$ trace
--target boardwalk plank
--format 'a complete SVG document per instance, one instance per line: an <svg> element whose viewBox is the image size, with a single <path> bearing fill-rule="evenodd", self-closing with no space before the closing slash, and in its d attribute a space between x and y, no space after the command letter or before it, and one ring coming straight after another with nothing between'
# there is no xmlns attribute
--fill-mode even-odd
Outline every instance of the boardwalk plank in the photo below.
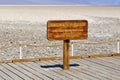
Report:
<svg viewBox="0 0 120 80"><path fill-rule="evenodd" d="M69 71L66 71L62 70L62 72L64 72L70 76L67 77L71 77L71 76L79 80L87 80L88 78L83 76L83 74L78 74L77 71L76 73L72 67ZM58 63L63 65L63 61L59 61L57 60L54 62L51 63ZM74 72L74 76L73 74Z"/></svg>
<svg viewBox="0 0 120 80"><path fill-rule="evenodd" d="M1 64L0 67L4 73L5 73L11 77L12 79L19 80L24 80L22 78L17 75L17 74L12 71L9 70L9 68L2 66L4 64Z"/></svg>
<svg viewBox="0 0 120 80"><path fill-rule="evenodd" d="M89 66L88 66L82 63L79 64L81 65L77 67L79 68L75 69L81 72L87 73L97 76L97 77L102 79L103 80L111 80L109 77L109 75L105 75L105 73L103 72L101 72L101 70L96 68L96 67L93 66L95 65ZM79 60L75 60L70 62L75 63Z"/></svg>
<svg viewBox="0 0 120 80"><path fill-rule="evenodd" d="M65 77L66 78L68 78L68 80L78 80L80 79L72 75L65 72L64 70L60 69L58 70L51 70L53 71L57 73L57 74ZM66 80L65 78L64 80Z"/></svg>
<svg viewBox="0 0 120 80"><path fill-rule="evenodd" d="M99 59L98 58L94 59L88 59L100 65L102 65L108 67L112 69L114 69L118 71L120 71L120 67L117 65L110 63L107 62Z"/></svg>
<svg viewBox="0 0 120 80"><path fill-rule="evenodd" d="M119 80L120 79L119 75L120 76L119 72L120 74L120 72L115 70L113 70L105 66L100 65L98 64L85 59L86 60L81 60L82 65L83 64L85 64L89 67L88 68L92 69L91 68L98 70L96 71L99 71L107 76L108 74L109 77L107 78L110 78L114 80L114 79Z"/></svg>
<svg viewBox="0 0 120 80"><path fill-rule="evenodd" d="M36 80L34 78L35 76L31 73L24 69L20 67L14 63L15 64L10 63L8 64L12 66L24 74L28 76L33 80Z"/></svg>
<svg viewBox="0 0 120 80"><path fill-rule="evenodd" d="M100 67L105 70L111 71L116 73L120 73L120 71L119 71L115 69L110 68L112 67L106 66L107 65L100 63L102 62L99 63L98 61L94 61L90 59L85 59L84 61L89 63L90 64L92 64ZM91 65L89 65L89 66L90 66Z"/></svg>
<svg viewBox="0 0 120 80"><path fill-rule="evenodd" d="M28 62L10 63L1 63L0 66L0 80L33 80L120 80L120 57L103 57L101 58L95 58L77 59L73 59L69 62L72 64L76 64L79 66L70 66L70 70L63 70L61 65L63 65L63 61L62 60L46 61L32 62Z"/></svg>
<svg viewBox="0 0 120 80"><path fill-rule="evenodd" d="M60 70L56 70L57 73L62 73L60 72L64 73L64 76L70 78L71 76L71 79L82 80L82 77L81 79L80 75L74 73L74 75L72 71L73 70L63 70L61 66ZM58 60L54 61L49 61L50 64L56 64L56 63L61 65L62 67L63 65L63 61L58 62ZM85 78L84 77L84 79L85 79Z"/></svg>
<svg viewBox="0 0 120 80"><path fill-rule="evenodd" d="M35 62L29 64L38 68L40 68L41 71L43 71L41 72L47 76L51 76L52 79L53 77L53 79L57 77L57 80L62 80L64 78L60 78L62 77L53 72L49 69L45 69L41 68L40 67L42 62L36 62L34 63Z"/></svg>
<svg viewBox="0 0 120 80"><path fill-rule="evenodd" d="M60 73L64 73L64 76L71 78L71 80L87 80L87 79L82 77L82 75L77 74L70 70L69 71L65 70L57 70L56 72Z"/></svg>
<svg viewBox="0 0 120 80"><path fill-rule="evenodd" d="M35 80L45 80L46 79L42 74L39 73L32 69L26 66L21 63L16 63L16 65L17 65L22 68L24 69L30 73L33 74L34 77L33 77ZM44 78L45 78L45 79ZM47 78L48 79L48 78Z"/></svg>
<svg viewBox="0 0 120 80"><path fill-rule="evenodd" d="M8 80L13 80L12 77L11 77L7 74L4 72L0 70L0 75L3 79Z"/></svg>
<svg viewBox="0 0 120 80"><path fill-rule="evenodd" d="M81 78L80 78L76 75L72 73L69 73L72 71L63 70L61 65L63 65L58 63L58 62L53 61L49 61L49 64L46 62L44 62L44 66L45 65L60 65L60 68L59 66L55 68L57 69L53 69L51 70L59 74L60 75L61 75L67 78L70 80L81 80ZM62 60L62 62L63 62L63 61ZM71 79L69 79L69 78L70 78ZM64 80L65 80L65 79L64 78Z"/></svg>
<svg viewBox="0 0 120 80"><path fill-rule="evenodd" d="M86 71L86 69L95 71L96 73L97 71L97 75L99 73L104 74L104 76L109 78L114 80L114 79L118 80L120 78L118 76L114 75L115 73L110 72L112 71L107 70L107 68L94 63L86 61L87 60L80 59L82 60L77 61L79 60L76 61L79 62L81 64L80 68L84 68ZM111 75L112 75L113 76L111 76ZM109 77L109 76L110 76L110 77Z"/></svg>
<svg viewBox="0 0 120 80"><path fill-rule="evenodd" d="M120 62L120 59L115 58L117 57L113 57L111 58L117 62L117 63Z"/></svg>
<svg viewBox="0 0 120 80"><path fill-rule="evenodd" d="M5 78L3 78L0 74L0 80L5 80Z"/></svg>
<svg viewBox="0 0 120 80"><path fill-rule="evenodd" d="M28 62L27 64L26 63L23 63L24 65L28 66L34 70L40 73L39 74L41 74L46 77L47 80L49 79L54 79L54 80L57 79L60 80L59 77L56 77L56 75L51 74L51 72L49 73L49 71L46 71L40 68L40 65L35 66L36 64L34 62ZM32 64L34 64L32 65ZM49 78L47 79L47 78ZM61 79L61 80L63 80ZM48 73L49 73L49 74Z"/></svg>
<svg viewBox="0 0 120 80"><path fill-rule="evenodd" d="M89 76L86 75L82 73L79 73L73 69L70 69L70 71L65 71L67 74L71 74L68 72L70 72L74 73L76 78L81 79L89 79L90 80ZM62 61L57 61L59 60L52 62L54 61L50 61L54 64L56 63L63 64ZM62 71L64 72L64 70ZM68 77L70 77L69 75ZM93 78L91 79L93 80ZM72 73L72 75L73 75L73 74Z"/></svg>
<svg viewBox="0 0 120 80"><path fill-rule="evenodd" d="M23 80L33 80L31 78L27 76L23 73L17 70L13 67L8 64L3 64L3 66L8 68L12 71L15 71L13 72L20 76Z"/></svg>
<svg viewBox="0 0 120 80"><path fill-rule="evenodd" d="M119 67L120 67L119 61L113 58L108 57L106 58L99 58L99 59L104 61L113 65L115 65Z"/></svg>
<svg viewBox="0 0 120 80"><path fill-rule="evenodd" d="M92 80L96 79L94 80L99 80L99 78L98 78L93 75L92 76L90 72L90 74L83 72L82 73L83 70L78 68L80 67L78 66L72 68L71 66L71 71L72 71L78 75L79 73L80 78L85 79ZM78 63L73 62L74 60L73 61L72 59L71 64L76 64ZM56 61L60 63L62 62L58 61Z"/></svg>
<svg viewBox="0 0 120 80"><path fill-rule="evenodd" d="M49 71L53 74L57 74L55 75L61 78L61 80L69 80L71 79L67 77L63 75L62 75L57 72L60 68L55 68L57 69L53 68L51 69L43 69L46 70L48 73ZM43 62L35 62L39 65L44 65L42 66L46 65L50 65L49 64L51 65L48 60L48 62L45 61L41 61Z"/></svg>

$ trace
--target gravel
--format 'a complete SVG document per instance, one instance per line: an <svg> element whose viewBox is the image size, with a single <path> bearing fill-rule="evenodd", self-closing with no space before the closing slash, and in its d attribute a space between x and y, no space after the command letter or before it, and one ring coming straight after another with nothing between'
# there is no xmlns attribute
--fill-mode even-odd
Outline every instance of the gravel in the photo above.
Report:
<svg viewBox="0 0 120 80"><path fill-rule="evenodd" d="M27 21L7 21L4 20L0 21L0 47L22 43L23 44L43 45L46 45L63 44L63 41L54 41L56 40L51 41L47 40L47 30L46 21L41 23L35 22L34 23ZM88 39L86 40L71 40L71 42L100 42L104 41L115 40L120 39L120 19L118 18L102 17L98 17L88 16L86 17L89 23L88 28L89 32L88 33ZM95 53L93 54L97 54L108 53L106 54L112 53L116 53L117 51L117 42L112 42L114 43L98 44L74 44L74 55L88 54ZM54 47L39 47L23 46L22 49L23 54L23 58L32 58L39 57L56 56L62 56L63 54L63 48L62 46ZM11 59L15 59L19 58L19 54L20 52L19 47L9 47L11 48L0 49L0 60L2 60L7 59L7 60Z"/></svg>

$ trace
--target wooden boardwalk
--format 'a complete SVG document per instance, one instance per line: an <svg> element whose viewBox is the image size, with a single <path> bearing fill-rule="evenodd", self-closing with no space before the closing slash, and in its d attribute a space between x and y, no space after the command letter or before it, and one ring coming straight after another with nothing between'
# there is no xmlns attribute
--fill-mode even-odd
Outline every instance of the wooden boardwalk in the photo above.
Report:
<svg viewBox="0 0 120 80"><path fill-rule="evenodd" d="M70 70L63 70L62 68L62 64L63 64L62 60L45 61L33 62L25 62L7 63L0 63L0 80L120 80L120 57L116 56L117 57L110 57L94 58L76 59L72 59L70 62Z"/></svg>

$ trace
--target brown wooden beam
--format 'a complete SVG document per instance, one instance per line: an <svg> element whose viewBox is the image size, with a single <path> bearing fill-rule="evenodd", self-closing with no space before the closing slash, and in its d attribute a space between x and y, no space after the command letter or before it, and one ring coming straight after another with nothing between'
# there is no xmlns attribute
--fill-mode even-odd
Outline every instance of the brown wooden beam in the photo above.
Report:
<svg viewBox="0 0 120 80"><path fill-rule="evenodd" d="M42 57L38 58L32 58L18 59L4 60L0 60L0 63L11 63L14 62L12 63L17 62L25 62L38 61L42 61L55 60L62 60L63 59L62 55L61 57L46 57L40 58ZM91 54L85 55L75 56L71 56L68 58L73 59L78 59L91 58L105 57L118 56L120 56L120 53L113 53L111 54Z"/></svg>
<svg viewBox="0 0 120 80"><path fill-rule="evenodd" d="M64 70L69 70L69 61L70 63L69 59L70 61L69 56L69 49L70 45L69 47L70 43L70 40L64 40L63 49L63 66Z"/></svg>

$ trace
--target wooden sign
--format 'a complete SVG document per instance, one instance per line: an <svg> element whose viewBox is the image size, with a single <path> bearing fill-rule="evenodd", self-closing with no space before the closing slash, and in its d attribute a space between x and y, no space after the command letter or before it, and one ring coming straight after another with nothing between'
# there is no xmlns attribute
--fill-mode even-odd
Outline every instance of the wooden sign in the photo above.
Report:
<svg viewBox="0 0 120 80"><path fill-rule="evenodd" d="M50 40L71 40L82 39L86 39L88 35L87 32L88 34L88 24L87 20L50 20L49 22L48 20L47 27L47 38Z"/></svg>
<svg viewBox="0 0 120 80"><path fill-rule="evenodd" d="M86 39L88 36L88 24L87 20L50 20L49 22L48 20L47 27L47 36L48 40L64 40L63 43L64 41L63 48L63 66L64 70L69 70L69 61L70 63L69 58L69 52L70 40L82 39Z"/></svg>

